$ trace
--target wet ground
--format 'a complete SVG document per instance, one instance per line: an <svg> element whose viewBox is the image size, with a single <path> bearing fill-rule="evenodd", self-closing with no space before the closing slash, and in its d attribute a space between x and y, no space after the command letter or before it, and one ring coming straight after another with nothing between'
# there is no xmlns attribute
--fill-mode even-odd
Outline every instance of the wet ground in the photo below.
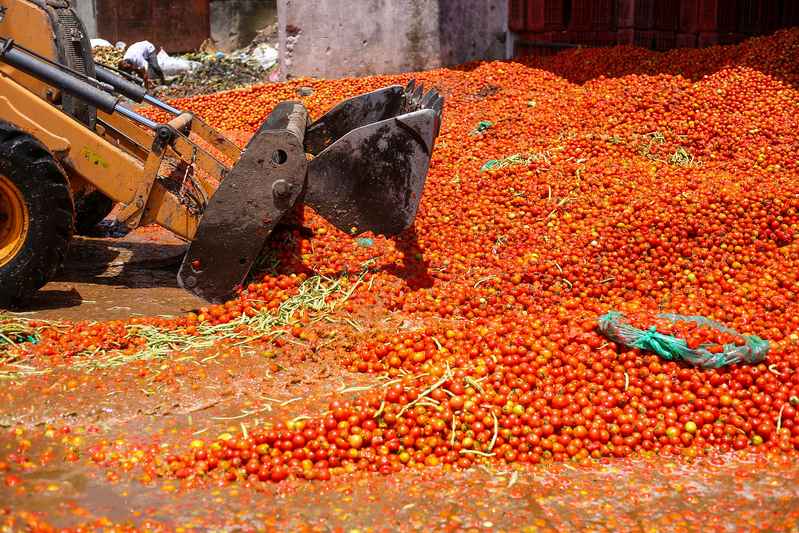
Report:
<svg viewBox="0 0 799 533"><path fill-rule="evenodd" d="M55 366L50 372L6 384L0 393L0 486L0 532L33 529L42 522L56 527L122 524L144 529L156 526L187 531L437 531L799 531L799 461L760 455L721 456L688 462L684 459L640 458L581 467L562 464L478 467L463 471L429 468L389 475L355 473L327 482L292 481L276 484L194 487L184 491L179 481L148 477L136 464L112 462L114 454L125 457L147 445L170 446L287 418L318 415L331 399L354 397L377 378L346 372L326 354L287 350L278 355L257 344L240 351L225 348L163 360L144 360L107 368L90 365ZM24 316L64 320L125 318L135 315L177 314L203 304L176 286L175 275L185 245L161 231L145 228L122 238L88 237L76 239L62 273L33 299Z"/></svg>
<svg viewBox="0 0 799 533"><path fill-rule="evenodd" d="M323 531L409 531L472 529L482 531L688 531L764 531L789 530L799 517L794 504L796 495L788 477L757 467L741 481L732 481L742 467L718 466L684 469L672 464L651 472L649 464L623 466L611 466L590 471L573 471L560 467L492 472L480 470L446 473L434 470L420 474L406 473L391 477L347 476L330 485L307 482L293 482L261 492L229 487L200 492L171 494L170 485L144 488L131 481L110 486L104 480L53 469L47 482L58 487L28 499L26 507L53 509L49 514L55 524L67 525L86 520L86 509L117 522L132 522L142 527L152 520L189 530L200 523L204 529L297 531L308 525ZM741 492L735 507L714 504L715 500L730 501L726 487L731 485ZM699 473L704 477L702 484L695 481Z"/></svg>
<svg viewBox="0 0 799 533"><path fill-rule="evenodd" d="M277 485L206 487L181 490L179 480L149 479L134 466L103 468L90 453L96 443L108 443L105 454L124 454L142 444L134 435L147 434L163 447L288 417L314 415L332 398L350 397L373 379L341 371L331 360L304 360L292 356L268 357L221 352L201 358L186 357L168 366L154 361L102 370L57 368L52 373L6 388L0 411L0 459L21 452L29 464L13 470L21 479L20 485L0 485L0 525L5 507L8 523L19 525L34 515L57 527L67 527L102 519L143 528L155 523L184 530L293 531L312 529L323 531L429 531L433 530L526 531L795 531L799 515L799 464L788 459L761 456L727 456L693 462L665 458L610 461L586 469L558 463L534 467L479 467L464 471L447 471L437 468L385 476L358 473L326 482L291 481ZM66 458L70 450L81 449L80 457Z"/></svg>
<svg viewBox="0 0 799 533"><path fill-rule="evenodd" d="M34 514L55 526L66 527L101 519L142 528L158 523L170 529L240 531L462 531L795 531L799 515L799 465L786 458L769 459L763 456L727 456L687 463L666 458L611 461L584 469L560 463L531 467L479 467L464 471L447 471L437 468L385 476L358 473L326 482L289 481L278 485L206 487L181 490L178 480L150 480L135 468L104 469L87 455L65 461L65 452L73 446L91 450L94 443L105 442L121 454L138 444L128 436L144 433L158 436L161 446L245 427L282 417L315 414L330 396L345 397L352 394L346 390L369 384L365 377L318 369L335 368L322 361L304 362L277 359L284 371L260 358L241 358L222 354L212 361L189 364L156 386L153 377L159 367L148 365L104 371L84 380L85 372L61 371L8 391L0 422L6 428L0 438L0 458L33 442L24 452L31 463L20 475L22 482L16 486L0 485L0 525L5 507L9 522L19 525Z"/></svg>
<svg viewBox="0 0 799 533"><path fill-rule="evenodd" d="M80 320L95 320L122 319L137 315L147 316L179 313L204 305L203 301L178 287L176 277L179 264L188 246L168 232L156 227L146 227L120 237L108 236L113 231L100 229L95 237L77 237L73 240L63 268L56 278L35 295L21 312L25 316L47 319Z"/></svg>

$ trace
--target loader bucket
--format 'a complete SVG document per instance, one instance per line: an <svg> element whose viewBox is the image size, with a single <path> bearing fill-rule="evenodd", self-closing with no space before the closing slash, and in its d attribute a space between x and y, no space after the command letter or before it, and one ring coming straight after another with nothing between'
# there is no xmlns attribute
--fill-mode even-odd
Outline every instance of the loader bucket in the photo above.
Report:
<svg viewBox="0 0 799 533"><path fill-rule="evenodd" d="M415 218L423 190L435 141L440 128L443 99L434 91L426 92L412 83L408 87L394 86L356 97L341 103L308 127L307 110L298 101L279 104L253 138L208 203L195 236L185 257L178 276L179 285L211 302L221 302L233 295L244 283L272 231L284 215L300 202L306 203L339 229L353 235L368 231L393 236L408 228Z"/></svg>
<svg viewBox="0 0 799 533"><path fill-rule="evenodd" d="M392 86L345 100L333 108L309 127L305 136L306 151L315 156L352 130L404 114L422 109L431 109L436 112L440 121L444 101L434 89L425 94L423 87L418 85L412 80L406 87ZM434 137L439 135L436 129Z"/></svg>
<svg viewBox="0 0 799 533"><path fill-rule="evenodd" d="M211 302L224 302L245 282L253 264L257 261L267 239L284 214L294 206L303 192L307 171L307 162L303 146L303 137L307 123L307 110L298 102L283 102L277 106L248 144L241 157L223 180L210 200L178 274L178 282L180 286Z"/></svg>
<svg viewBox="0 0 799 533"><path fill-rule="evenodd" d="M305 140L306 151L317 156L309 164L307 191L304 201L340 230L353 234L369 231L379 234L396 235L408 228L415 218L424 187L435 140L439 132L443 99L434 91L424 92L412 82L408 87L393 86L348 100L340 104L309 127Z"/></svg>

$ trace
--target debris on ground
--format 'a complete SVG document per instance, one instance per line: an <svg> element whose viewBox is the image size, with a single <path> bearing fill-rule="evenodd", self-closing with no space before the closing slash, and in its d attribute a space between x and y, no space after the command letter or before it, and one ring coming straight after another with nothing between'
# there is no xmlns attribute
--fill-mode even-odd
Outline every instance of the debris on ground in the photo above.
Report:
<svg viewBox="0 0 799 533"><path fill-rule="evenodd" d="M168 79L182 76L186 76L198 70L201 66L200 62L190 60L183 57L174 57L167 54L164 50L160 50L157 56L157 61L164 74Z"/></svg>
<svg viewBox="0 0 799 533"><path fill-rule="evenodd" d="M125 49L119 49L113 46L100 46L92 48L95 62L114 69L119 69L119 63L123 60Z"/></svg>
<svg viewBox="0 0 799 533"><path fill-rule="evenodd" d="M217 50L210 40L205 42L199 51L178 55L171 55L162 50L158 53L158 63L167 78L167 83L156 87L153 92L161 98L177 98L223 91L276 80L276 74L279 57L277 49L272 45L276 40L274 28L270 26L258 33L254 41L245 48L228 54ZM124 55L124 50L110 45L107 41L97 40L97 46L93 48L95 60L99 63L116 69Z"/></svg>
<svg viewBox="0 0 799 533"><path fill-rule="evenodd" d="M655 353L669 361L682 361L707 368L717 368L744 363L753 364L762 363L766 358L770 344L757 336L745 336L717 322L704 317L670 314L638 313L632 316L612 311L599 318L598 323L599 331L609 339L625 346Z"/></svg>
<svg viewBox="0 0 799 533"><path fill-rule="evenodd" d="M255 59L238 55L228 55L221 52L217 52L212 54L194 53L184 55L180 58L191 62L196 66L192 70L182 73L169 80L167 85L157 86L156 93L159 97L174 98L217 92L268 82L271 71L263 68Z"/></svg>
<svg viewBox="0 0 799 533"><path fill-rule="evenodd" d="M102 39L91 39L90 42L92 49L99 48L109 48L113 47L112 43L106 40Z"/></svg>

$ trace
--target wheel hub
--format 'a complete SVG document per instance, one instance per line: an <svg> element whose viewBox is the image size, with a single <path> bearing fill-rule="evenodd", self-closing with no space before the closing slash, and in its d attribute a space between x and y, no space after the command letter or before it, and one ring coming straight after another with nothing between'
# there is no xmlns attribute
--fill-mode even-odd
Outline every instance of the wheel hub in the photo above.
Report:
<svg viewBox="0 0 799 533"><path fill-rule="evenodd" d="M29 222L29 214L21 193L14 183L0 173L0 267L4 266L15 257L25 243Z"/></svg>

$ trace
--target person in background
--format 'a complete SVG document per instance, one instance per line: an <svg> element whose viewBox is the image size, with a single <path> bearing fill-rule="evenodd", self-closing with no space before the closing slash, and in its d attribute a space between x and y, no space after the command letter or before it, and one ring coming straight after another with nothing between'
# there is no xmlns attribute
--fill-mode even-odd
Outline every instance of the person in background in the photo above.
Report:
<svg viewBox="0 0 799 533"><path fill-rule="evenodd" d="M159 79L163 85L165 82L165 77L157 61L158 51L155 45L147 41L144 41L135 43L128 47L118 67L124 71L134 73L143 79L147 88L151 88L153 76Z"/></svg>

